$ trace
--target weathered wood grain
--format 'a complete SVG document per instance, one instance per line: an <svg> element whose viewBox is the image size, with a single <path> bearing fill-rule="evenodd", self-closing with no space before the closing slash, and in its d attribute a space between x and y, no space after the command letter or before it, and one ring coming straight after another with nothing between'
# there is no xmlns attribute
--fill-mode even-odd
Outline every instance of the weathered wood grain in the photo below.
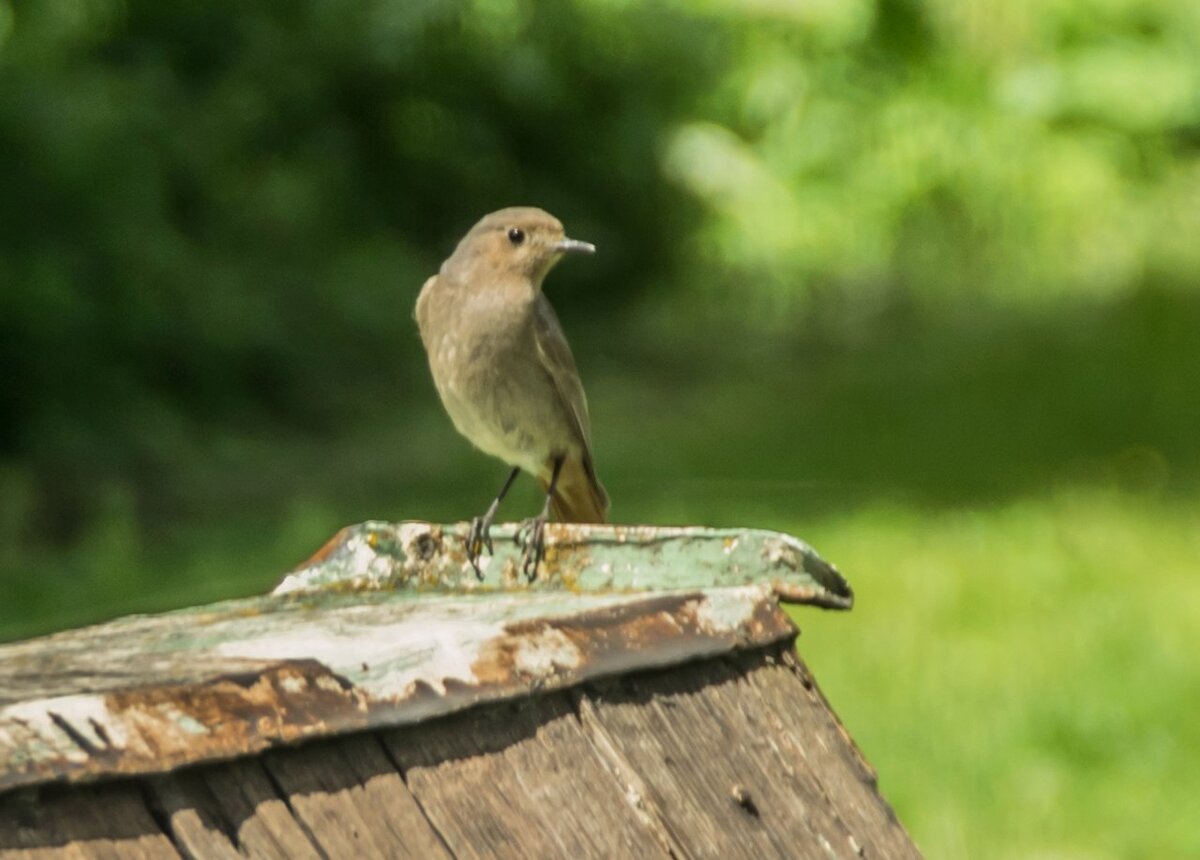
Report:
<svg viewBox="0 0 1200 860"><path fill-rule="evenodd" d="M637 783L628 789L645 795L648 803L689 856L718 858L859 857L859 844L838 814L839 799L829 794L818 775L776 736L776 721L760 696L749 695L744 673L722 661L708 661L685 672L641 674L587 687L579 702L584 727L612 759L614 772L637 775ZM786 681L803 692L799 679L790 675Z"/></svg>
<svg viewBox="0 0 1200 860"><path fill-rule="evenodd" d="M489 704L408 727L352 733L227 762L217 762L138 779L0 792L0 860L184 857L193 860L348 858L624 858L919 858L919 853L875 787L875 777L792 648L787 643L664 669L632 673L558 692L535 693L517 701Z"/></svg>
<svg viewBox="0 0 1200 860"><path fill-rule="evenodd" d="M871 857L916 858L920 855L887 802L878 792L876 775L834 713L807 668L790 648L774 652L755 652L734 658L749 687L747 695L758 695L770 717L773 735L790 758L802 760L821 783L827 795L836 800L835 811L852 835L855 844Z"/></svg>
<svg viewBox="0 0 1200 860"><path fill-rule="evenodd" d="M159 860L179 860L180 855L147 810L139 786L129 783L116 783L84 790L52 788L36 792L0 795L0 859L5 860Z"/></svg>
<svg viewBox="0 0 1200 860"><path fill-rule="evenodd" d="M247 759L194 769L197 780L182 783L178 806L171 809L170 827L178 845L196 858L209 858L205 842L220 844L220 839L210 828L205 835L184 827L188 809L194 810L195 817L215 824L242 856L267 860L318 860L321 856L304 827L296 820L285 797L281 796L258 759ZM179 829L175 828L176 816L185 816Z"/></svg>
<svg viewBox="0 0 1200 860"><path fill-rule="evenodd" d="M451 857L373 734L359 734L332 741L266 754L264 762L279 788L287 793L292 811L328 857L408 857L435 860Z"/></svg>
<svg viewBox="0 0 1200 860"><path fill-rule="evenodd" d="M190 860L201 857L205 860L240 860L245 856L235 844L236 833L222 817L217 800L212 795L202 774L194 769L186 769L179 772L152 778L145 783L147 801L182 855Z"/></svg>
<svg viewBox="0 0 1200 860"><path fill-rule="evenodd" d="M648 858L669 856L660 837L630 810L627 799L582 731L567 696L552 695L514 704L470 711L431 724L382 733L387 749L404 770L407 784L456 857L465 858L631 857Z"/></svg>

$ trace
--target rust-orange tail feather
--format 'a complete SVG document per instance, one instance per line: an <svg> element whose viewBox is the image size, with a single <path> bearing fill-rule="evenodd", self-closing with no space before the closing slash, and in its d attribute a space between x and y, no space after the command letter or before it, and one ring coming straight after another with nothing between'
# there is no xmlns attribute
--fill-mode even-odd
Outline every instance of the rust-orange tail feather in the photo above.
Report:
<svg viewBox="0 0 1200 860"><path fill-rule="evenodd" d="M588 523L608 523L609 500L606 492L596 476L594 468L589 460L577 460L568 458L563 464L560 470L554 497L551 501L551 511L555 520L559 522ZM548 489L548 477L538 477L543 490Z"/></svg>

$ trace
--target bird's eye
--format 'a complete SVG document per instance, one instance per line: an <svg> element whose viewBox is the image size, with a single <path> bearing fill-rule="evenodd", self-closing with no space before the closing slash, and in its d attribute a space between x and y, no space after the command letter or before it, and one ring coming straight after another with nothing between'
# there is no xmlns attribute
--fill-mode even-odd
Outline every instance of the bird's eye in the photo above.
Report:
<svg viewBox="0 0 1200 860"><path fill-rule="evenodd" d="M514 245L519 245L525 240L525 232L519 228L515 227L510 227L507 232L507 236L510 242Z"/></svg>

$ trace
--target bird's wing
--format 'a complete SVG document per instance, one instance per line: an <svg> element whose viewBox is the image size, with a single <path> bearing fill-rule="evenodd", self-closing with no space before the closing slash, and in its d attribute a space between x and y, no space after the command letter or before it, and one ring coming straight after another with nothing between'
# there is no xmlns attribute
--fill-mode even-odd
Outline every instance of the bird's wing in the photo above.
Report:
<svg viewBox="0 0 1200 860"><path fill-rule="evenodd" d="M569 461L563 464L553 505L556 520L572 522L607 522L608 496L597 476L591 451L590 429L586 397L573 356L556 315L545 295L538 294L533 330L540 360L553 383L561 402L572 417L583 451L581 462ZM545 485L549 477L538 477Z"/></svg>
<svg viewBox="0 0 1200 860"><path fill-rule="evenodd" d="M553 382L560 399L573 418L579 437L590 457L590 427L586 397L571 350L553 308L543 294L538 294L534 322L535 339L540 360Z"/></svg>

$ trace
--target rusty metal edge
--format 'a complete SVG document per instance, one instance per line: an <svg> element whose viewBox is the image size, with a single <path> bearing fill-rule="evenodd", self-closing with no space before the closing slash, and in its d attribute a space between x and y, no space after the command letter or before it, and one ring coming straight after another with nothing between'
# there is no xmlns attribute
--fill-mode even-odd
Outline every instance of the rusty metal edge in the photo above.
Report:
<svg viewBox="0 0 1200 860"><path fill-rule="evenodd" d="M89 717L56 712L53 699L46 702L45 716L70 742L74 755L27 763L0 773L0 792L52 783L83 783L109 778L162 774L183 766L216 762L255 754L267 749L363 730L409 725L482 704L553 691L636 670L661 668L738 651L764 647L797 636L797 629L770 593L761 593L737 628L715 626L706 614L713 609L708 596L700 592L666 595L556 618L531 619L506 625L503 638L487 644L474 668L478 684L447 681L439 691L421 682L401 696L379 700L316 660L291 659L274 662L255 672L217 675L198 683L123 689L102 695L103 705L127 736L138 740L137 749L105 745L111 733L92 720L90 725L75 725L76 720ZM566 641L583 652L583 663L534 678L520 675L517 650L549 641ZM181 740L178 726L190 722L204 730Z"/></svg>

